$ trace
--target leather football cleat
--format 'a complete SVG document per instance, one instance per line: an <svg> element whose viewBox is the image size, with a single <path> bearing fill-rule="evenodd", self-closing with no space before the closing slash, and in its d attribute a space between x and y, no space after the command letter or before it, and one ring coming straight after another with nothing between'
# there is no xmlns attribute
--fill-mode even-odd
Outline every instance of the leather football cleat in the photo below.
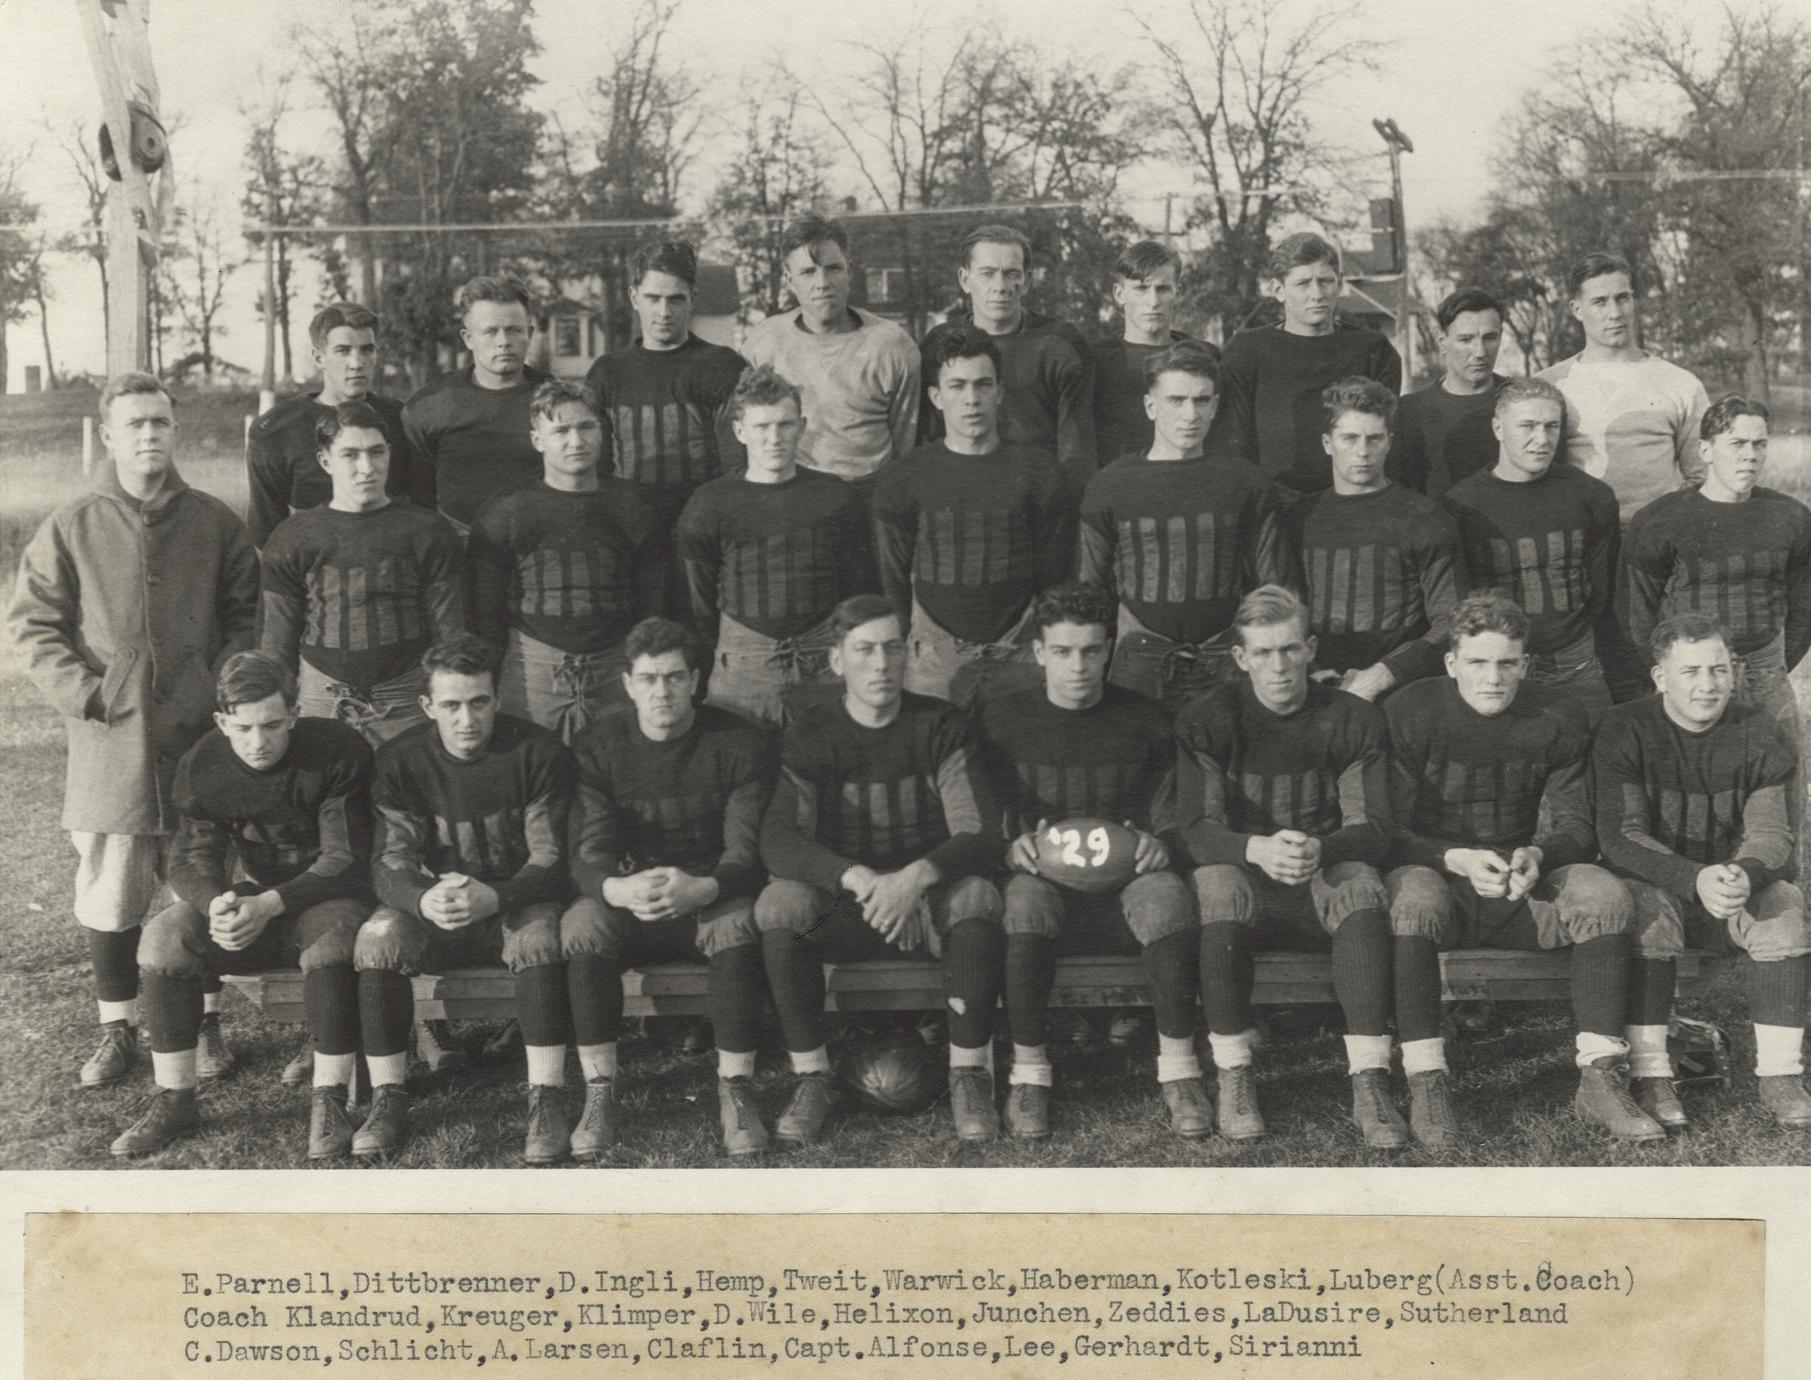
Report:
<svg viewBox="0 0 1811 1380"><path fill-rule="evenodd" d="M1430 1070L1409 1075L1410 1108L1409 1125L1415 1140L1428 1149L1441 1150L1455 1147L1463 1141L1463 1134L1452 1102L1449 1075L1445 1070Z"/></svg>
<svg viewBox="0 0 1811 1380"><path fill-rule="evenodd" d="M1051 1088L1045 1085L1028 1083L1011 1083L1009 1087L1004 1116L1006 1132L1012 1139L1031 1140L1042 1139L1051 1135L1050 1112Z"/></svg>
<svg viewBox="0 0 1811 1380"><path fill-rule="evenodd" d="M1216 1119L1218 1132L1224 1138L1236 1141L1260 1138L1266 1134L1266 1127L1258 1105L1255 1071L1251 1065L1217 1069Z"/></svg>
<svg viewBox="0 0 1811 1380"><path fill-rule="evenodd" d="M1606 1055L1580 1069L1580 1079L1574 1102L1574 1110L1579 1117L1602 1128L1618 1138L1639 1141L1664 1140L1666 1129L1639 1107L1630 1091L1626 1062L1620 1055Z"/></svg>
<svg viewBox="0 0 1811 1380"><path fill-rule="evenodd" d="M981 1141L997 1137L1000 1130L1000 1119L994 1100L994 1087L992 1073L984 1067L950 1067L949 1074L950 1101L956 1136L963 1141Z"/></svg>
<svg viewBox="0 0 1811 1380"><path fill-rule="evenodd" d="M1758 1078L1761 1103L1779 1126L1788 1129L1803 1129L1811 1126L1811 1097L1807 1093L1799 1075L1770 1075Z"/></svg>
<svg viewBox="0 0 1811 1380"><path fill-rule="evenodd" d="M200 1125L195 1089L159 1088L141 1115L111 1143L110 1150L113 1155L123 1157L153 1154L166 1148L177 1140L197 1132Z"/></svg>
<svg viewBox="0 0 1811 1380"><path fill-rule="evenodd" d="M570 1153L574 1158L591 1159L601 1155L618 1141L620 1133L620 1106L614 1098L613 1079L606 1077L587 1079L584 1104L579 1119L570 1136Z"/></svg>
<svg viewBox="0 0 1811 1380"><path fill-rule="evenodd" d="M86 1090L111 1086L125 1078L136 1062L138 1049L137 1033L128 1021L112 1021L102 1025L99 1046L81 1068L79 1075L80 1086Z"/></svg>
<svg viewBox="0 0 1811 1380"><path fill-rule="evenodd" d="M395 1154L406 1142L409 1136L409 1095L400 1085L384 1084L375 1088L365 1120L353 1137L351 1149L354 1156L362 1158L386 1157Z"/></svg>
<svg viewBox="0 0 1811 1380"><path fill-rule="evenodd" d="M1160 1082L1160 1088L1172 1131L1179 1136L1192 1139L1211 1135L1215 1125L1215 1111L1203 1077L1193 1076Z"/></svg>
<svg viewBox="0 0 1811 1380"><path fill-rule="evenodd" d="M1672 1079L1664 1077L1633 1077L1630 1082L1631 1092L1637 1107L1668 1131L1682 1130L1690 1126L1689 1118L1682 1105Z"/></svg>
<svg viewBox="0 0 1811 1380"><path fill-rule="evenodd" d="M313 1075L314 1048L312 1036L304 1036L300 1046L281 1071L280 1080L284 1087L297 1087L309 1082Z"/></svg>
<svg viewBox="0 0 1811 1380"><path fill-rule="evenodd" d="M236 1057L225 1039L221 1029L221 1021L219 1013L205 1013L202 1018L197 1049L196 1071L198 1078L204 1081L218 1080L229 1075L236 1066Z"/></svg>
<svg viewBox="0 0 1811 1380"><path fill-rule="evenodd" d="M1391 1098L1388 1070L1372 1068L1362 1070L1351 1076L1353 1096L1353 1115L1367 1147L1379 1149L1393 1149L1405 1147L1409 1141L1409 1128Z"/></svg>
<svg viewBox="0 0 1811 1380"><path fill-rule="evenodd" d="M431 1073L444 1073L463 1069L469 1062L468 1054L453 1043L446 1021L441 1020L425 1020L417 1023L415 1029L416 1055L427 1067Z"/></svg>
<svg viewBox="0 0 1811 1380"><path fill-rule="evenodd" d="M524 1142L524 1161L531 1165L552 1164L568 1158L571 1152L571 1130L561 1087L529 1084L527 1098L528 1111Z"/></svg>
<svg viewBox="0 0 1811 1380"><path fill-rule="evenodd" d="M774 1128L774 1137L795 1145L808 1145L817 1142L821 1137L832 1106L830 1075L825 1072L809 1072L798 1075L788 1102Z"/></svg>
<svg viewBox="0 0 1811 1380"><path fill-rule="evenodd" d="M314 1089L312 1093L308 1148L308 1157L311 1161L338 1158L350 1153L356 1129L347 1106L347 1091L346 1087L328 1086Z"/></svg>
<svg viewBox="0 0 1811 1380"><path fill-rule="evenodd" d="M769 1135L763 1122L752 1079L738 1076L718 1079L719 1111L724 1147L727 1154L739 1157L761 1153L769 1148Z"/></svg>

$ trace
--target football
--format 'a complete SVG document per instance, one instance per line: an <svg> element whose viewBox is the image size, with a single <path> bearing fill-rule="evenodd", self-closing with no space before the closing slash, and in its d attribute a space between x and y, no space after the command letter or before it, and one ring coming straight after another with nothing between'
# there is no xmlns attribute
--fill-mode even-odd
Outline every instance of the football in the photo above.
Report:
<svg viewBox="0 0 1811 1380"><path fill-rule="evenodd" d="M942 1055L913 1032L896 1031L879 1034L862 1033L853 1037L838 1056L836 1070L840 1080L863 1106L882 1113L907 1115L925 1111L942 1095L947 1078Z"/></svg>
<svg viewBox="0 0 1811 1380"><path fill-rule="evenodd" d="M1048 825L1036 834L1036 863L1039 875L1067 888L1090 894L1109 892L1123 887L1134 878L1137 834L1120 824L1097 817L1075 817Z"/></svg>

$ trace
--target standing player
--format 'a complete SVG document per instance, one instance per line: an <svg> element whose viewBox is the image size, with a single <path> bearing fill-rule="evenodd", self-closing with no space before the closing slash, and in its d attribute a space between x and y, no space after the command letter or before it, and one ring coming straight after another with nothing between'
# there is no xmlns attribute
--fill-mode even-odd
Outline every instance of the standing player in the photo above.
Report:
<svg viewBox="0 0 1811 1380"><path fill-rule="evenodd" d="M393 498L408 498L409 469L401 403L372 391L377 375L377 316L362 305L340 302L321 309L310 323L311 354L322 378L318 392L284 400L254 421L247 443L249 502L248 523L254 543L262 548L278 524L293 512L321 505L331 498L331 485L319 461L316 427L328 411L345 402L366 402L381 415L392 458L385 489Z"/></svg>
<svg viewBox="0 0 1811 1380"><path fill-rule="evenodd" d="M831 666L844 683L844 696L810 707L782 735L782 774L763 824L761 858L772 877L755 904L766 970L797 1082L773 1133L782 1141L808 1145L819 1138L831 1107L830 1067L824 1037L825 959L852 960L925 950L941 952L947 996L951 1103L956 1135L963 1140L989 1139L999 1132L988 1054L1000 983L1000 895L988 877L999 867L1003 844L966 718L950 705L903 691L906 645L902 621L883 597L863 594L838 606Z"/></svg>
<svg viewBox="0 0 1811 1380"><path fill-rule="evenodd" d="M373 1089L371 1108L350 1147L358 1157L390 1156L407 1140L406 1046L413 1018L412 973L502 961L515 975L517 1009L528 1061L528 1114L523 1157L531 1164L552 1163L569 1154L570 1122L561 1100L571 1020L560 942L560 917L571 892L565 850L573 767L571 757L551 732L499 711L490 651L481 639L467 635L437 643L422 656L422 709L430 720L386 744L377 757L373 799L382 839L374 871L379 906L360 929L355 948L363 1038Z"/></svg>
<svg viewBox="0 0 1811 1380"><path fill-rule="evenodd" d="M1620 535L1617 500L1609 487L1577 467L1553 463L1561 442L1564 404L1554 386L1540 379L1518 378L1504 383L1496 393L1492 428L1499 449L1494 467L1467 475L1447 490L1441 501L1457 521L1467 572L1474 587L1493 589L1517 602L1529 618L1527 675L1531 683L1553 687L1594 717L1610 704L1610 694L1596 650L1595 628L1611 601Z"/></svg>
<svg viewBox="0 0 1811 1380"><path fill-rule="evenodd" d="M1716 952L1744 951L1751 961L1742 965L1756 1044L1756 1069L1762 1106L1783 1127L1811 1128L1811 1104L1801 1080L1811 942L1803 894L1792 882L1794 845L1787 804L1797 771L1793 755L1764 713L1731 703L1736 660L1723 628L1700 612L1667 617L1651 634L1658 694L1615 707L1606 717L1593 752L1600 835L1607 860L1625 876L1634 899L1636 948L1626 1030L1637 1102L1668 1129L1689 1124L1674 1089L1667 1045L1679 955L1687 945Z"/></svg>
<svg viewBox="0 0 1811 1380"><path fill-rule="evenodd" d="M1031 243L1021 231L1003 225L984 225L970 232L962 242L958 282L968 304L929 332L922 343L926 405L920 409L919 435L922 442L936 442L944 437L949 421L930 394L937 384L935 361L951 358L944 343L949 336L982 331L993 337L1000 354L1001 434L1005 442L1055 458L1077 496L1099 465L1094 427L1094 361L1085 340L1073 325L1027 308L1023 301L1032 266Z"/></svg>
<svg viewBox="0 0 1811 1380"><path fill-rule="evenodd" d="M1445 297L1435 310L1443 375L1433 383L1401 398L1386 468L1392 481L1436 499L1465 476L1489 470L1498 460L1498 444L1493 432L1493 396L1506 380L1493 371L1502 339L1505 312L1496 298L1480 288L1462 287Z"/></svg>
<svg viewBox="0 0 1811 1380"><path fill-rule="evenodd" d="M229 658L217 679L215 727L185 754L175 773L174 802L181 819L169 869L175 902L146 923L139 958L158 1095L111 1147L117 1156L154 1153L200 1126L195 1097L205 976L300 964L308 1026L316 1052L307 1157L316 1161L346 1154L354 1131L345 1103L357 1052L358 1006L352 949L360 926L370 913L371 749L355 732L338 722L297 718L294 681L287 667L260 652L244 652Z"/></svg>
<svg viewBox="0 0 1811 1380"><path fill-rule="evenodd" d="M1211 348L1190 339L1145 356L1145 409L1152 424L1153 438L1144 452L1120 456L1090 480L1081 504L1079 580L1115 590L1119 604L1112 680L1173 709L1230 674L1229 629L1240 598L1250 588L1286 580L1291 563L1283 550L1277 487L1243 460L1205 460L1202 450L1216 407L1218 366Z"/></svg>
<svg viewBox="0 0 1811 1380"><path fill-rule="evenodd" d="M340 718L378 745L422 720L416 697L415 665L429 644L463 631L459 542L446 523L433 514L391 497L384 486L391 457L380 414L365 403L344 403L322 415L317 425L318 462L331 478L333 496L326 505L296 513L279 524L264 548L258 647L297 675L300 713L307 718Z"/></svg>
<svg viewBox="0 0 1811 1380"><path fill-rule="evenodd" d="M1196 701L1179 720L1178 797L1180 836L1199 902L1201 993L1218 1080L1218 1127L1233 1141L1260 1137L1267 1131L1255 1094L1254 951L1260 946L1332 952L1334 986L1348 1026L1344 1040L1353 1090L1353 1115L1368 1147L1395 1148L1407 1144L1407 1129L1389 1096L1390 924L1378 868L1386 851L1389 831L1385 740L1380 712L1357 697L1309 679L1315 648L1306 608L1293 592L1271 584L1249 593L1236 610L1234 658L1243 676Z"/></svg>
<svg viewBox="0 0 1811 1380"><path fill-rule="evenodd" d="M944 420L944 438L921 447L880 480L874 502L874 529L881 587L911 631L906 689L967 704L998 682L1013 682L1002 665L1017 666L1020 681L1031 658L1027 625L1035 593L1062 578L1068 568L1073 501L1047 452L1002 440L1001 352L995 339L979 329L938 333L924 345L931 404Z"/></svg>
<svg viewBox="0 0 1811 1380"><path fill-rule="evenodd" d="M472 629L502 655L498 687L502 711L552 729L569 745L609 704L621 702L622 640L632 624L664 604L663 534L635 482L598 473L604 431L596 400L586 385L551 379L536 388L530 409L532 443L544 462L541 483L494 498L477 515L466 546Z"/></svg>
<svg viewBox="0 0 1811 1380"><path fill-rule="evenodd" d="M1158 705L1107 681L1115 607L1110 595L1093 586L1074 584L1054 587L1037 597L1032 616L1033 649L1043 673L1041 685L998 697L982 710L983 739L1005 814L1011 876L1004 888L1006 1003L1014 1050L1005 1118L1008 1133L1018 1139L1048 1136L1052 1067L1047 1045L1047 1011L1058 952L1141 952L1153 996L1159 1042L1157 1077L1173 1131L1189 1138L1212 1133L1213 1115L1195 1048L1199 922L1188 886L1170 866L1175 748L1168 717ZM1094 897L1065 891L1037 873L1038 833L1055 821L1090 815L1124 823L1137 832L1136 876L1117 893Z"/></svg>
<svg viewBox="0 0 1811 1380"><path fill-rule="evenodd" d="M1336 381L1356 376L1375 381L1392 397L1401 390L1401 360L1388 338L1375 331L1339 321L1336 308L1343 284L1339 251L1318 235L1304 232L1286 236L1273 250L1267 265L1267 289L1281 303L1282 322L1238 331L1226 345L1221 376L1222 401L1208 445L1211 457L1245 459L1294 492L1311 494L1328 488L1332 478L1320 440L1323 430L1322 395Z"/></svg>
<svg viewBox="0 0 1811 1380"><path fill-rule="evenodd" d="M541 458L530 442L529 406L534 392L546 377L525 364L533 327L531 302L526 291L513 280L480 276L470 279L457 294L463 340L473 360L467 368L439 376L418 390L404 406L403 421L409 444L410 492L418 505L442 513L463 537L480 509L492 497L536 484L542 472Z"/></svg>
<svg viewBox="0 0 1811 1380"><path fill-rule="evenodd" d="M594 1158L618 1138L621 1115L616 1096L624 969L667 960L703 960L708 966L708 1000L718 1053L718 1102L725 1149L731 1156L759 1153L769 1143L751 1084L767 992L753 906L762 882L759 842L762 815L772 794L776 766L767 736L727 711L693 705L705 653L695 635L679 624L652 617L636 625L623 647L629 667L623 678L633 706L608 713L576 743L578 789L573 868L579 894L560 922L575 1036L587 1085L585 1107L571 1139L574 1157Z"/></svg>
<svg viewBox="0 0 1811 1380"><path fill-rule="evenodd" d="M122 1080L136 1059L135 1007L140 924L164 880L170 835L179 823L170 791L178 760L208 726L214 667L250 644L256 617L257 559L244 526L224 503L189 487L174 467L176 424L170 392L149 374L127 373L111 378L99 397L100 437L108 462L95 468L92 492L63 503L43 521L24 552L7 620L12 641L34 685L64 720L68 752L62 823L78 855L72 911L87 935L102 1032L100 1045L80 1071L82 1088L103 1087Z"/></svg>
<svg viewBox="0 0 1811 1380"><path fill-rule="evenodd" d="M1391 484L1384 466L1396 404L1395 394L1372 380L1353 377L1329 386L1323 395L1323 448L1331 463L1333 487L1298 504L1291 512L1318 646L1320 672L1338 675L1342 688L1373 702L1395 687L1438 672L1448 617L1464 580L1457 529L1450 515L1430 498Z"/></svg>
<svg viewBox="0 0 1811 1380"><path fill-rule="evenodd" d="M888 461L902 457L912 448L919 423L919 373L917 352L907 331L895 323L850 305L849 238L841 224L811 213L787 225L781 239L786 281L798 304L797 310L775 314L750 328L743 347L750 364L768 366L798 386L806 425L799 447L800 464L854 482L870 481Z"/></svg>
<svg viewBox="0 0 1811 1380"><path fill-rule="evenodd" d="M798 389L766 365L745 371L730 402L734 430L748 457L745 473L720 477L701 486L681 514L678 537L695 625L714 653L707 700L767 727L780 727L799 688L827 678L832 614L840 600L876 587L866 503L852 484L796 463L804 423Z"/></svg>
<svg viewBox="0 0 1811 1380"><path fill-rule="evenodd" d="M1096 342L1091 348L1095 363L1095 426L1098 460L1102 467L1127 454L1145 455L1153 441L1153 423L1145 402L1149 383L1145 366L1153 356L1191 338L1170 328L1176 308L1181 259L1168 245L1156 240L1142 240L1130 246L1115 263L1114 300L1124 314L1121 336ZM1219 347L1200 341L1203 352L1217 365L1220 355Z"/></svg>
<svg viewBox="0 0 1811 1380"><path fill-rule="evenodd" d="M1447 1068L1440 1028L1440 949L1485 946L1534 950L1569 949L1579 1085L1573 1105L1578 1115L1623 1139L1661 1140L1666 1133L1630 1096L1623 1022L1630 982L1632 902L1626 885L1589 861L1597 855L1587 780L1587 735L1581 721L1538 688L1523 689L1528 619L1518 606L1493 590L1467 596L1454 611L1445 677L1420 682L1393 696L1385 710L1390 732L1395 867L1386 878L1395 942L1396 1024L1412 1092L1417 1136L1430 1144L1449 1144L1458 1134L1443 1088Z"/></svg>

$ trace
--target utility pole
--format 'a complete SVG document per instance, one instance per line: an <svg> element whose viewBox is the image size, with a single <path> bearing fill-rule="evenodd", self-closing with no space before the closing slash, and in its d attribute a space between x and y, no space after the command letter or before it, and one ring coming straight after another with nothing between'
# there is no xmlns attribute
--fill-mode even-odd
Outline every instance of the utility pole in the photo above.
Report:
<svg viewBox="0 0 1811 1380"><path fill-rule="evenodd" d="M264 361L259 406L260 413L269 411L275 403L276 303L275 249L276 237L268 232L263 236L264 304ZM274 226L277 218L277 198L274 169L266 167L266 218Z"/></svg>
<svg viewBox="0 0 1811 1380"><path fill-rule="evenodd" d="M1404 364L1405 384L1413 379L1415 366L1413 333L1409 323L1409 251L1400 167L1400 155L1414 151L1412 142L1392 118L1373 119L1374 127L1386 143L1390 162L1394 219L1392 232L1399 277L1399 290L1396 314L1396 330L1398 349Z"/></svg>

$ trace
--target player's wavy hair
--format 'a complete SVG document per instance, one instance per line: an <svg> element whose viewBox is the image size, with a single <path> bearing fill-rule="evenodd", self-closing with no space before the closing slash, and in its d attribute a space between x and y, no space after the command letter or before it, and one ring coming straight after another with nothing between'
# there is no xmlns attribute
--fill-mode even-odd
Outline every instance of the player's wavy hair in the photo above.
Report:
<svg viewBox="0 0 1811 1380"><path fill-rule="evenodd" d="M1019 229L1003 224L993 223L975 227L963 239L959 247L960 264L966 268L972 261L972 252L975 246L984 243L1015 245L1020 249L1023 269L1029 274L1033 260L1031 240Z"/></svg>
<svg viewBox="0 0 1811 1380"><path fill-rule="evenodd" d="M419 682L422 695L432 696L432 677L437 673L460 675L489 675L495 687L495 656L490 646L475 634L461 633L433 644L424 652L419 663Z"/></svg>
<svg viewBox="0 0 1811 1380"><path fill-rule="evenodd" d="M1732 648L1732 641L1726 627L1715 617L1691 610L1661 619L1651 634L1648 648L1654 664L1658 665L1674 645L1683 642L1698 642L1714 638L1720 640L1727 651Z"/></svg>
<svg viewBox="0 0 1811 1380"><path fill-rule="evenodd" d="M531 420L552 420L561 406L572 404L585 406L596 419L602 416L595 392L586 384L575 380L561 379L549 379L537 386L530 400L529 415Z"/></svg>
<svg viewBox="0 0 1811 1380"><path fill-rule="evenodd" d="M1080 582L1067 582L1047 588L1037 595L1031 609L1031 625L1034 637L1041 641L1046 629L1061 623L1103 626L1110 639L1116 630L1118 602L1116 596L1098 586Z"/></svg>
<svg viewBox="0 0 1811 1380"><path fill-rule="evenodd" d="M1327 387L1321 394L1323 413L1323 434L1330 435L1342 415L1349 411L1382 417L1387 425L1393 425L1397 409L1397 396L1377 381L1359 376L1349 376Z"/></svg>
<svg viewBox="0 0 1811 1380"><path fill-rule="evenodd" d="M1449 650L1456 651L1464 638L1494 632L1526 645L1529 627L1528 617L1519 605L1496 590L1481 590L1468 595L1457 603L1452 611L1447 642Z"/></svg>
<svg viewBox="0 0 1811 1380"><path fill-rule="evenodd" d="M996 382L1000 377L1003 368L1001 351L989 332L972 325L961 325L930 337L925 348L924 369L927 383L933 387L941 385L941 371L945 365L955 360L985 357L992 361Z"/></svg>
<svg viewBox="0 0 1811 1380"><path fill-rule="evenodd" d="M354 400L335 405L318 419L314 428L317 450L323 453L330 451L338 435L347 428L356 428L376 430L388 438L383 416L368 401Z"/></svg>
<svg viewBox="0 0 1811 1380"><path fill-rule="evenodd" d="M1509 379L1499 387L1493 406L1494 414L1499 416L1518 403L1536 401L1551 403L1560 409L1562 420L1564 416L1564 397L1560 390L1549 381L1531 376L1518 376Z"/></svg>
<svg viewBox="0 0 1811 1380"><path fill-rule="evenodd" d="M839 646L852 631L867 623L890 617L899 621L902 632L907 625L905 619L888 599L878 594L858 594L845 599L837 604L831 616L830 625L834 644Z"/></svg>
<svg viewBox="0 0 1811 1380"><path fill-rule="evenodd" d="M789 258L800 247L810 251L813 262L818 262L818 248L826 243L834 244L847 258L850 253L848 233L841 223L815 213L806 213L788 223L781 232L781 261Z"/></svg>
<svg viewBox="0 0 1811 1380"><path fill-rule="evenodd" d="M1701 421L1700 436L1702 440L1709 441L1732 429L1738 418L1745 416L1757 416L1764 424L1771 425L1771 412L1763 402L1731 393L1719 399L1706 410Z"/></svg>
<svg viewBox="0 0 1811 1380"><path fill-rule="evenodd" d="M293 709L297 703L297 690L295 678L284 664L274 657L261 651L248 650L233 654L222 666L215 682L215 704L221 713L230 713L237 705L253 703L280 693L286 706Z"/></svg>
<svg viewBox="0 0 1811 1380"><path fill-rule="evenodd" d="M1619 272L1628 277L1633 287L1634 275L1629 261L1619 255L1602 251L1596 251L1575 262L1569 270L1567 278L1568 295L1572 299L1578 298L1585 283L1597 277Z"/></svg>
<svg viewBox="0 0 1811 1380"><path fill-rule="evenodd" d="M534 307L526 288L514 278L480 275L469 279L458 291L456 303L459 316L462 320L475 303L484 301L520 305L533 319Z"/></svg>
<svg viewBox="0 0 1811 1380"><path fill-rule="evenodd" d="M1446 296L1437 306L1435 316L1441 333L1449 331L1453 323L1459 315L1469 312L1494 311L1501 321L1507 316L1499 299L1487 290L1477 287L1468 286L1459 288Z"/></svg>
<svg viewBox="0 0 1811 1380"><path fill-rule="evenodd" d="M1113 272L1117 278L1136 282L1147 279L1167 266L1181 272L1181 257L1169 246L1159 240L1147 239L1130 244L1115 261Z"/></svg>
<svg viewBox="0 0 1811 1380"><path fill-rule="evenodd" d="M1160 375L1170 372L1180 372L1213 382L1217 393L1220 382L1220 360L1213 347L1195 339L1184 339L1173 343L1149 355L1143 363L1142 370L1146 391L1154 387Z"/></svg>
<svg viewBox="0 0 1811 1380"><path fill-rule="evenodd" d="M311 320L308 328L311 344L317 349L325 349L330 334L334 329L345 328L377 331L379 327L378 316L368 308L358 303L340 302L330 304L319 310Z"/></svg>
<svg viewBox="0 0 1811 1380"><path fill-rule="evenodd" d="M151 374L137 371L128 371L109 378L99 397L98 412L103 421L107 418L111 405L122 397L141 395L162 394L175 408L175 397L171 390L160 380Z"/></svg>
<svg viewBox="0 0 1811 1380"><path fill-rule="evenodd" d="M668 240L646 244L636 251L630 262L630 282L637 289L649 272L660 272L677 278L695 289L698 273L698 258L696 249L688 240Z"/></svg>
<svg viewBox="0 0 1811 1380"><path fill-rule="evenodd" d="M798 387L770 366L765 364L747 367L741 375L730 400L730 417L740 419L750 407L778 405L790 399L802 411L802 395Z"/></svg>
<svg viewBox="0 0 1811 1380"><path fill-rule="evenodd" d="M635 624L626 636L622 648L626 667L632 672L634 664L641 657L658 657L674 651L681 652L689 669L696 672L704 667L705 649L699 636L684 624L659 616L650 616Z"/></svg>
<svg viewBox="0 0 1811 1380"><path fill-rule="evenodd" d="M1249 627L1267 627L1295 621L1306 636L1311 625L1309 605L1295 591L1276 584L1266 584L1250 591L1241 601L1231 622L1243 645L1245 629Z"/></svg>
<svg viewBox="0 0 1811 1380"><path fill-rule="evenodd" d="M1301 231L1286 236L1273 247L1265 261L1264 278L1276 281L1284 280L1294 268L1323 263L1329 264L1338 272L1343 272L1340 250L1328 239L1313 232Z"/></svg>

